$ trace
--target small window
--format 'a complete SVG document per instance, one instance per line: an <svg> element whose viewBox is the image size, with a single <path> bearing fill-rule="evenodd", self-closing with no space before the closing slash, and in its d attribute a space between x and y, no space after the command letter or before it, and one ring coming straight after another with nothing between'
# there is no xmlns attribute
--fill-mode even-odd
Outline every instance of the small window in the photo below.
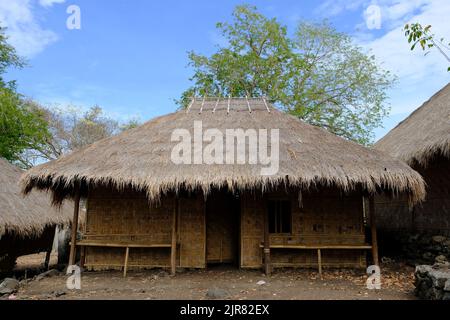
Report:
<svg viewBox="0 0 450 320"><path fill-rule="evenodd" d="M269 233L291 233L291 212L290 201L278 200L272 200L268 202L269 218Z"/></svg>

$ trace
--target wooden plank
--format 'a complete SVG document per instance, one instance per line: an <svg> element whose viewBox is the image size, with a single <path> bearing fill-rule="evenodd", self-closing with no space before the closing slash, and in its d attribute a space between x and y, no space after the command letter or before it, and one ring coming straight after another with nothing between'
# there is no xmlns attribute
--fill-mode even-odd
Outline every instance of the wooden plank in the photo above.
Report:
<svg viewBox="0 0 450 320"><path fill-rule="evenodd" d="M129 247L126 247L125 254L124 270L124 277L126 277L127 273L128 264L129 254Z"/></svg>
<svg viewBox="0 0 450 320"><path fill-rule="evenodd" d="M372 245L270 245L271 250L272 249L296 249L303 250L301 249L307 250L328 249L352 250L367 250L372 249ZM264 244L259 247L264 248Z"/></svg>
<svg viewBox="0 0 450 320"><path fill-rule="evenodd" d="M173 244L149 244L131 243L133 242L127 243L120 243L106 242L84 241L80 241L75 245L79 246L96 247L105 247L126 248L126 247L133 248L171 248Z"/></svg>
<svg viewBox="0 0 450 320"><path fill-rule="evenodd" d="M172 275L175 275L176 271L176 257L177 237L177 229L176 231L177 221L178 202L178 198L176 198L172 216L172 236L171 234L172 239L171 248L171 271Z"/></svg>
<svg viewBox="0 0 450 320"><path fill-rule="evenodd" d="M322 263L321 250L319 249L317 250L318 264L318 269L320 278L323 279L322 272Z"/></svg>
<svg viewBox="0 0 450 320"><path fill-rule="evenodd" d="M80 200L80 192L79 187L76 187L74 205L74 211L72 223L71 238L71 242L69 258L69 266L75 264L76 252L76 241L78 225L79 206Z"/></svg>
<svg viewBox="0 0 450 320"><path fill-rule="evenodd" d="M375 265L379 265L378 252L377 236L376 225L375 208L374 197L370 195L369 200L370 220L371 233L372 243L372 252L373 264Z"/></svg>

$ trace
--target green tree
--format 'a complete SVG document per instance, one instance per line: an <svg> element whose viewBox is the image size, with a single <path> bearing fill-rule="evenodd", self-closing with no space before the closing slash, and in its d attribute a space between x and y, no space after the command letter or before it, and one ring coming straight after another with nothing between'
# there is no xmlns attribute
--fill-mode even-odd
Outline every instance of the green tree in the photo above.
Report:
<svg viewBox="0 0 450 320"><path fill-rule="evenodd" d="M24 66L24 60L18 56L14 48L8 44L3 28L0 28L0 156L12 162L16 162L23 167L28 167L27 163L23 161L22 154L25 150L32 148L37 148L44 143L49 137L49 133L42 112L29 107L30 106L17 91L14 81L6 81L4 75L9 68L13 67L20 68Z"/></svg>
<svg viewBox="0 0 450 320"><path fill-rule="evenodd" d="M100 140L130 129L139 126L140 123L138 119L131 119L130 121L122 123L104 114L103 109L99 106L93 106L84 113L80 113L79 108L72 106L53 108L42 106L36 102L31 100L27 102L31 109L42 114L48 127L50 134L48 138L45 142L33 148L27 149L22 155L23 162L31 166L37 163L56 159L65 154L76 150Z"/></svg>
<svg viewBox="0 0 450 320"><path fill-rule="evenodd" d="M208 96L264 96L284 110L314 125L320 126L336 134L366 145L372 141L374 128L379 127L383 119L388 113L389 109L386 105L386 92L396 78L378 66L373 56L369 56L359 47L355 45L350 37L337 31L327 23L316 24L300 23L294 34L289 36L286 27L281 25L276 19L268 19L251 6L239 6L234 10L232 23L218 23L217 27L227 42L227 46L218 48L217 52L208 57L193 52L189 53L190 66L195 70L192 79L194 84L184 92L178 102L182 106L187 106L193 95Z"/></svg>
<svg viewBox="0 0 450 320"><path fill-rule="evenodd" d="M426 51L425 56L429 53L432 48L436 48L443 57L450 63L450 43L446 44L444 38L437 39L436 35L431 32L431 24L424 27L419 23L414 23L412 24L406 24L404 28L405 34L409 43L411 44L411 51L413 51L419 44L423 51ZM450 65L447 69L448 72L450 72Z"/></svg>
<svg viewBox="0 0 450 320"><path fill-rule="evenodd" d="M42 112L34 109L19 96L15 91L10 88L0 88L0 156L25 168L30 167L30 164L23 158L23 154L26 150L33 149L40 149L50 137L46 121Z"/></svg>

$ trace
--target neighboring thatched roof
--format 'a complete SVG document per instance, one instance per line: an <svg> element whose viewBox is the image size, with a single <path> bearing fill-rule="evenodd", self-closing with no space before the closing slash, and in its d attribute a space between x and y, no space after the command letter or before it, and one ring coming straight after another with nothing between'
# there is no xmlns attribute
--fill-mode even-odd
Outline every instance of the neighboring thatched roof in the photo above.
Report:
<svg viewBox="0 0 450 320"><path fill-rule="evenodd" d="M23 171L9 163L0 157L0 238L7 230L23 236L37 236L49 225L69 223L71 214L69 205L62 206L60 211L51 206L51 198L46 194L42 192L33 192L25 197L21 193L19 181Z"/></svg>
<svg viewBox="0 0 450 320"><path fill-rule="evenodd" d="M399 124L384 137L375 144L374 148L387 153L394 157L405 161L411 165L418 163L423 166L426 166L429 159L436 155L440 155L450 158L450 83L449 83L403 121Z"/></svg>
<svg viewBox="0 0 450 320"><path fill-rule="evenodd" d="M81 181L85 185L106 184L121 188L129 186L145 191L150 199L158 199L161 194L170 191L177 191L182 188L190 190L200 188L207 194L212 187L227 187L233 190L262 188L263 190L280 184L299 187L304 190L317 185L336 186L344 190L362 189L372 193L382 190L395 193L402 192L409 193L413 202L425 197L424 184L421 176L404 163L378 152L338 137L320 128L309 125L266 104L264 99L250 99L248 103L246 99L221 99L218 104L216 99L207 99L203 103L201 99L195 101L187 111L183 110L156 118L139 127L97 142L83 149L32 169L25 174L22 180L24 193L34 188L54 190L57 202L68 196L73 195L73 185ZM223 132L227 129L279 129L279 145L280 157L278 174L271 176L262 176L260 172L261 166L245 164L223 165L175 165L171 160L171 150L178 142L171 142L172 132L176 129L187 129L192 133L195 120L202 120L203 129L216 128Z"/></svg>

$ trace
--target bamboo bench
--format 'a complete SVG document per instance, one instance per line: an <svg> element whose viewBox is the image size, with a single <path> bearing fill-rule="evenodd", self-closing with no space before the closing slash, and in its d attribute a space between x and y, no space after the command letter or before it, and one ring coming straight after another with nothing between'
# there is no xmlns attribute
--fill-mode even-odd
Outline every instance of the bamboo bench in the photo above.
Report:
<svg viewBox="0 0 450 320"><path fill-rule="evenodd" d="M321 250L333 249L338 250L371 250L372 246L367 244L363 245L310 245L288 244L273 244L269 245L269 249L283 249L306 250L317 250L318 269L320 277L322 278L322 259ZM264 249L264 245L262 243L259 247Z"/></svg>
<svg viewBox="0 0 450 320"><path fill-rule="evenodd" d="M124 277L126 277L128 265L129 253L130 248L172 248L172 244L154 244L131 242L116 242L92 240L82 240L76 242L76 245L83 248L88 247L102 247L121 248L125 248L124 269ZM85 265L84 264L84 250L82 250L81 262L81 266Z"/></svg>

